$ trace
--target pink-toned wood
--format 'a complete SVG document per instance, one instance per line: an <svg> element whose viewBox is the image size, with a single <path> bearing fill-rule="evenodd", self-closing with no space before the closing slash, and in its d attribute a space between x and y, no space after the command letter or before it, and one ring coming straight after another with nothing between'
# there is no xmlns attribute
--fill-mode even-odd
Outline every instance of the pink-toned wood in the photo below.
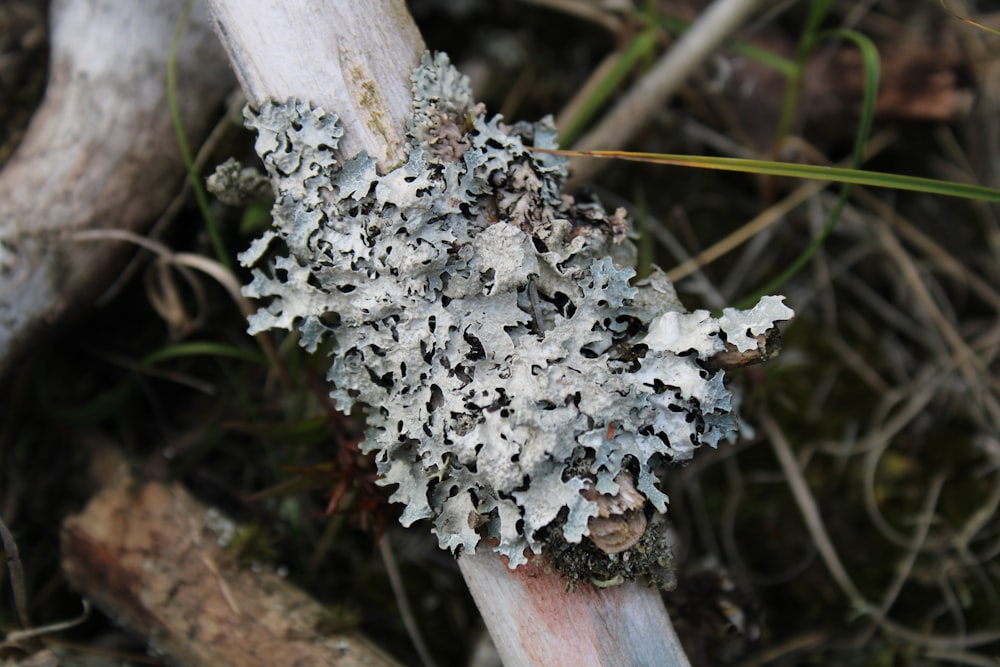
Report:
<svg viewBox="0 0 1000 667"><path fill-rule="evenodd" d="M506 667L640 667L687 667L689 663L675 633L658 591L636 582L607 588L598 588L589 584L579 584L567 591L567 581L554 572L529 564L510 571L502 558L482 548L478 554L460 556L459 566Z"/></svg>

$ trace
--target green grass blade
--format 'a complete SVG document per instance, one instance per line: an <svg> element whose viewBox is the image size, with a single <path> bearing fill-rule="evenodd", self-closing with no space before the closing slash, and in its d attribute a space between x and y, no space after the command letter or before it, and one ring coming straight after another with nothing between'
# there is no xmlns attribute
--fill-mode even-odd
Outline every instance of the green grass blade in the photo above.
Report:
<svg viewBox="0 0 1000 667"><path fill-rule="evenodd" d="M819 27L830 8L831 0L816 0L810 4L806 22L801 35L792 64L792 68L787 76L788 84L783 99L776 134L775 146L781 146L791 133L791 128L798 111L802 84L802 77L807 59L812 52L818 39Z"/></svg>
<svg viewBox="0 0 1000 667"><path fill-rule="evenodd" d="M612 69L598 84L591 95L581 105L579 111L560 129L559 140L560 146L567 146L572 144L626 76L643 59L653 54L656 47L656 29L648 29L631 40Z"/></svg>
<svg viewBox="0 0 1000 667"><path fill-rule="evenodd" d="M222 343L202 341L194 341L168 346L155 351L143 358L138 364L138 368L147 368L170 359L198 356L208 356L235 359L263 365L268 363L267 358L258 353L245 349Z"/></svg>
<svg viewBox="0 0 1000 667"><path fill-rule="evenodd" d="M764 160L723 157L614 151L579 151L532 148L531 150L575 157L587 157L625 160L667 165L817 180L911 191L995 202L1000 202L1000 190L988 187L927 178L846 168L798 164Z"/></svg>
<svg viewBox="0 0 1000 667"><path fill-rule="evenodd" d="M880 78L880 58L877 48L871 40L856 31L848 30L836 30L820 34L820 39L847 39L854 42L861 52L865 77L865 81L861 121L854 142L851 161L852 169L856 171L864 161L865 146L871 133ZM848 198L852 184L844 182L836 203L830 213L827 221L822 230L799 256L776 277L750 296L741 300L737 306L744 308L750 307L762 296L778 291L810 261L828 237L839 219Z"/></svg>
<svg viewBox="0 0 1000 667"><path fill-rule="evenodd" d="M82 404L65 407L49 403L48 409L50 414L55 418L76 424L95 424L103 420L122 414L129 399L134 393L134 382L129 378L108 389L102 391Z"/></svg>

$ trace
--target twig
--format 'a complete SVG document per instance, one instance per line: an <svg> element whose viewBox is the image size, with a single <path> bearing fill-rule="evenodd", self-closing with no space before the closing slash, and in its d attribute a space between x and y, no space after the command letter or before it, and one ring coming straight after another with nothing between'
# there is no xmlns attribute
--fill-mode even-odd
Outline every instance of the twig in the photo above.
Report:
<svg viewBox="0 0 1000 667"><path fill-rule="evenodd" d="M693 69L703 61L764 2L760 0L716 0L677 42L669 52L659 60L650 72L609 112L596 128L580 140L574 148L581 150L612 149L621 147L629 142L663 106L665 101L676 91ZM569 165L573 176L570 186L591 180L600 168L600 161L574 158Z"/></svg>
<svg viewBox="0 0 1000 667"><path fill-rule="evenodd" d="M421 633L412 609L409 603L395 557L391 547L388 534L383 534L379 542L379 550L386 568L387 575L397 603L404 625L417 653L425 667L436 667L436 664Z"/></svg>

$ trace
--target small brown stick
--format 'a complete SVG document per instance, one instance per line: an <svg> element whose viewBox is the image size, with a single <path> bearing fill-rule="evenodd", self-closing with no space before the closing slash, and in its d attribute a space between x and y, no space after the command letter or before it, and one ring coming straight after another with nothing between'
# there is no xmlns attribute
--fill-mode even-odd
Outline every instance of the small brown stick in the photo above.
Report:
<svg viewBox="0 0 1000 667"><path fill-rule="evenodd" d="M319 631L325 607L271 571L253 572L240 568L234 557L217 544L218 536L206 526L206 509L180 487L151 483L140 487L127 480L99 493L81 514L67 519L62 530L63 567L70 583L111 616L149 639L151 647L170 656L173 663L196 667L269 667L286 664L319 665L345 667L391 667L397 663L355 633L327 635Z"/></svg>

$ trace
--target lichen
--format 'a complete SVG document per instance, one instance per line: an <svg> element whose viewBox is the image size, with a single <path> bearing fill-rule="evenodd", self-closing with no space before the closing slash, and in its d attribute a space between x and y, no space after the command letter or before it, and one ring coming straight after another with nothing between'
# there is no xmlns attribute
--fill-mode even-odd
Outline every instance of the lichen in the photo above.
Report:
<svg viewBox="0 0 1000 667"><path fill-rule="evenodd" d="M209 192L225 205L232 206L246 206L255 202L266 201L272 196L270 181L262 172L254 168L244 167L236 160L231 158L215 168L215 172L206 179L206 186Z"/></svg>
<svg viewBox="0 0 1000 667"><path fill-rule="evenodd" d="M617 494L616 476L627 471L655 513L666 512L668 496L659 488L656 465L686 462L701 443L712 446L735 433L736 422L722 374L698 364L730 344L756 345L755 335L793 314L777 297L766 298L751 312L728 311L720 320L703 311L686 313L662 272L635 284L622 210L609 214L597 203L563 195L564 159L530 151L528 146L555 147L552 121L507 126L474 103L466 82L442 56L425 57L414 77L414 109L408 126L409 156L405 164L381 177L365 153L339 165L334 155L341 131L335 115L297 101L268 105L247 115L247 125L258 132L257 149L275 186L274 227L240 256L243 265L255 267L245 294L265 302L249 322L252 334L272 327L299 331L304 348L333 350L329 379L339 408L368 407L365 450L374 452L383 484L396 487L391 499L404 504L403 525L429 518L442 548L473 553L485 536L514 568L549 543L578 544L589 532L588 521L600 513L593 494Z"/></svg>

